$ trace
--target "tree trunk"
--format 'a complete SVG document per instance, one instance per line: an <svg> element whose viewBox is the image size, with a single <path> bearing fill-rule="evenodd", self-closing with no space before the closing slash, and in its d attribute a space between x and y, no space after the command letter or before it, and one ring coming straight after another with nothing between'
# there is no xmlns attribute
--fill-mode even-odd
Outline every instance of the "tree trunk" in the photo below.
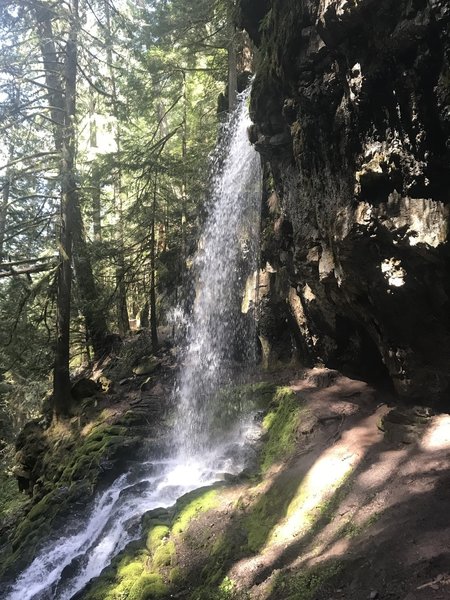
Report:
<svg viewBox="0 0 450 600"><path fill-rule="evenodd" d="M144 306L140 312L140 327L143 329L147 329L149 326L149 302L147 301L144 305Z"/></svg>
<svg viewBox="0 0 450 600"><path fill-rule="evenodd" d="M106 0L104 4L106 23L106 48L107 60L111 85L113 115L115 119L115 139L117 151L117 159L118 165L116 173L116 179L114 187L114 195L116 212L118 225L116 229L116 237L118 249L116 275L116 289L117 321L120 336L125 336L129 331L129 315L127 305L127 288L125 280L125 275L126 271L124 251L123 205L122 196L123 192L122 187L121 146L121 134L119 122L116 79L113 64L113 45L112 41L110 8L109 1Z"/></svg>
<svg viewBox="0 0 450 600"><path fill-rule="evenodd" d="M60 177L61 185L61 196L59 250L59 259L57 307L57 334L53 386L55 416L67 415L70 407L70 379L69 375L72 262L73 257L82 301L82 309L96 359L103 355L107 329L103 311L98 305L98 297L89 256L85 240L75 173L76 131L75 124L76 106L77 51L79 22L78 9L78 0L70 0L70 28L65 49L63 63L58 56L52 24L53 14L46 5L35 6L35 12L47 86L49 91L48 96L52 119L55 148L61 155Z"/></svg>
<svg viewBox="0 0 450 600"><path fill-rule="evenodd" d="M73 229L74 263L76 277L81 299L81 310L85 318L89 341L92 344L95 360L101 360L109 349L106 344L107 336L107 325L103 307L101 306L96 283L94 277L89 253L86 242L79 203L79 196L78 190L74 196L74 218Z"/></svg>
<svg viewBox="0 0 450 600"><path fill-rule="evenodd" d="M75 140L75 129L74 124L76 104L77 39L78 17L78 0L72 0L72 22L66 46L64 79L65 83L65 96L63 130L59 136L55 136L55 140L60 145L62 154L61 171L61 213L60 250L59 254L60 264L58 276L57 315L57 337L54 372L53 393L54 408L56 416L68 415L70 406L70 381L69 370L70 348L70 315L71 311L72 259L73 230L74 220L74 206L77 202L77 192L74 174Z"/></svg>
<svg viewBox="0 0 450 600"><path fill-rule="evenodd" d="M157 173L154 174L154 183L152 209L151 231L150 248L150 326L152 347L153 351L156 351L158 347L157 318L156 311L156 234L156 212L157 190Z"/></svg>
<svg viewBox="0 0 450 600"><path fill-rule="evenodd" d="M236 44L236 28L234 22L234 6L232 2L229 2L228 9L228 30L229 34L228 55L228 99L229 111L232 112L236 106L238 85L237 68L237 64L238 60Z"/></svg>

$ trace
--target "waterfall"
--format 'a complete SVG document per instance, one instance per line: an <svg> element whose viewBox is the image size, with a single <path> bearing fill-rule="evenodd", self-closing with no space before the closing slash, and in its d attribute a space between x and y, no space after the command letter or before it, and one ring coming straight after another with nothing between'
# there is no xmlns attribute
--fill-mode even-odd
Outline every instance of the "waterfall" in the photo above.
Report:
<svg viewBox="0 0 450 600"><path fill-rule="evenodd" d="M255 340L254 332L249 331L252 321L245 320L241 311L242 298L247 278L257 270L257 255L259 251L259 223L262 177L260 157L249 143L247 131L250 121L247 106L249 90L240 96L237 108L227 125L214 167L210 210L194 265L194 272L197 278L196 296L188 329L186 352L177 390L179 407L176 429L179 455L191 458L203 454L210 444L210 434L218 387L232 380L232 359L238 354L241 360L248 361L254 356Z"/></svg>
<svg viewBox="0 0 450 600"><path fill-rule="evenodd" d="M226 456L226 447L238 441L245 448L245 433L255 426L250 419L227 432L227 438L213 443L210 438L216 406L218 386L232 382L233 361L237 358L245 362L251 359L255 341L251 320L244 317L241 311L242 296L248 279L257 269L261 183L260 158L248 142L247 128L250 123L247 107L248 91L240 97L238 106L225 129L215 163L209 214L198 254L194 262L194 270L197 277L196 296L189 321L183 364L175 391L179 404L174 433L176 452L166 459L143 463L121 476L100 496L85 519L77 515L69 521L59 539L48 542L31 564L6 591L5 600L69 600L82 591L90 580L97 576L128 543L140 536L139 522L142 515L153 508L171 506L183 494L219 480L225 470L237 472L243 468L243 454L235 453L232 459Z"/></svg>

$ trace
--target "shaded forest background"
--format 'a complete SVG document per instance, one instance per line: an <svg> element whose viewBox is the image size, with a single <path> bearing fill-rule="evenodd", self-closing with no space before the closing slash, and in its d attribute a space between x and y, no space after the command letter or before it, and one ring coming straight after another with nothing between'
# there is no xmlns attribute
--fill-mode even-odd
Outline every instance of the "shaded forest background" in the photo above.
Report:
<svg viewBox="0 0 450 600"><path fill-rule="evenodd" d="M190 285L189 270L206 210L208 179L215 145L227 110L233 107L239 76L248 71L251 54L242 35L235 30L232 0L67 0L3 1L0 8L0 436L3 454L25 422L38 414L46 393L55 417L62 418L70 411L70 376L100 360L132 330L148 328L149 344L156 350L161 327L169 328Z"/></svg>

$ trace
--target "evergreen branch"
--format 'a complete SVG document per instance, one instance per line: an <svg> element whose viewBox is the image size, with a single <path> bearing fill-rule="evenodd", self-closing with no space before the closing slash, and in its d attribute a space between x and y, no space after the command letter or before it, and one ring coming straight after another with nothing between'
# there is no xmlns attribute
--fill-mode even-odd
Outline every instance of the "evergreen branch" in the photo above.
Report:
<svg viewBox="0 0 450 600"><path fill-rule="evenodd" d="M7 163L1 166L0 167L0 171L7 169L14 165L23 161L33 160L37 158L41 158L51 156L58 157L59 153L51 151L46 152L41 152L25 156L22 156Z"/></svg>

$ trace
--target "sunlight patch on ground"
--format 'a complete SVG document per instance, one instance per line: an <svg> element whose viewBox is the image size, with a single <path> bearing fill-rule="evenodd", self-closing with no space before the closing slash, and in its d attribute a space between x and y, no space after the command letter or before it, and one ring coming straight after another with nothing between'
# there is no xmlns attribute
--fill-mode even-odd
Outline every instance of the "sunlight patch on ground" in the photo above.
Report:
<svg viewBox="0 0 450 600"><path fill-rule="evenodd" d="M376 418L372 415L357 426L344 433L340 441L324 452L316 462L298 488L297 493L288 508L286 516L272 531L268 541L271 544L285 544L294 538L307 532L331 506L333 497L346 480L361 462L371 446L378 442L379 434L374 424Z"/></svg>
<svg viewBox="0 0 450 600"><path fill-rule="evenodd" d="M269 544L278 544L290 541L295 537L307 531L320 516L323 504L327 502L352 470L352 463L336 457L332 451L319 459L299 487L296 495L289 505L285 519L273 529L268 541Z"/></svg>
<svg viewBox="0 0 450 600"><path fill-rule="evenodd" d="M294 498L288 508L286 516L272 531L268 541L269 544L283 544L302 534L306 533L320 518L328 510L332 508L330 504L334 495L345 482L355 468L360 464L370 447L379 440L379 436L374 425L374 417L371 416L360 424L344 433L340 441L324 452L316 462L300 485Z"/></svg>
<svg viewBox="0 0 450 600"><path fill-rule="evenodd" d="M446 450L450 449L450 415L441 415L434 418L432 424L425 433L421 441L420 446L423 450L433 452L439 450Z"/></svg>

